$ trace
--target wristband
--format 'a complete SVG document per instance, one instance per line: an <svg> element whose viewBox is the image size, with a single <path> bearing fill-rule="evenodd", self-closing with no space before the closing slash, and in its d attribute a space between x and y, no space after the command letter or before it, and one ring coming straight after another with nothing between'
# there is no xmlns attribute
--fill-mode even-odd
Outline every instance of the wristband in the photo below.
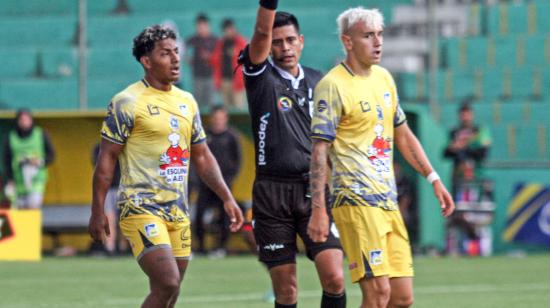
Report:
<svg viewBox="0 0 550 308"><path fill-rule="evenodd" d="M277 10L278 0L260 0L259 3L261 7L271 10Z"/></svg>
<svg viewBox="0 0 550 308"><path fill-rule="evenodd" d="M436 173L438 172L432 171L426 178L429 183L432 184L436 181L441 179L440 178L439 175Z"/></svg>

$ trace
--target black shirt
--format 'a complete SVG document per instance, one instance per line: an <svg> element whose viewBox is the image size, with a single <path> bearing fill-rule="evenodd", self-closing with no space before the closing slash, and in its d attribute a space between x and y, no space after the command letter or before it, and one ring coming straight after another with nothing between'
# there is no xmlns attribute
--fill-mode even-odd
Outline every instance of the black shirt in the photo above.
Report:
<svg viewBox="0 0 550 308"><path fill-rule="evenodd" d="M246 51L243 55L244 76L254 139L256 168L257 175L263 175L275 177L301 176L309 172L311 149L310 129L313 104L313 90L323 75L318 71L310 68L299 66L300 75L295 78L285 71L275 66L269 59L258 65L253 65Z"/></svg>
<svg viewBox="0 0 550 308"><path fill-rule="evenodd" d="M224 180L230 185L240 169L241 161L241 150L238 133L237 133L230 128L216 135L209 129L206 130L207 139L207 143L213 155L216 159L219 165Z"/></svg>
<svg viewBox="0 0 550 308"><path fill-rule="evenodd" d="M232 63L234 51L235 41L234 39L224 39L223 41L222 52L222 77L225 79L230 79L230 81L233 77L233 65L232 67L233 61Z"/></svg>

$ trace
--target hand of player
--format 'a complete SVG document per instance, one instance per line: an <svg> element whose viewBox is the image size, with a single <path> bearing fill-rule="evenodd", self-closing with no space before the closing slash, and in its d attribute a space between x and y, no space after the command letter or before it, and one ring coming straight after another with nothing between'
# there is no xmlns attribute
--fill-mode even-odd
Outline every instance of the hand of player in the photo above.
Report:
<svg viewBox="0 0 550 308"><path fill-rule="evenodd" d="M244 220L243 217L242 211L234 200L230 200L232 201L224 202L224 209L226 213L229 216L230 220L230 227L231 232L235 232L239 230L242 226Z"/></svg>
<svg viewBox="0 0 550 308"><path fill-rule="evenodd" d="M324 208L316 208L312 210L312 211L308 225L307 232L308 236L310 237L313 242L324 242L327 240L329 233L329 218Z"/></svg>
<svg viewBox="0 0 550 308"><path fill-rule="evenodd" d="M447 217L449 216L453 213L455 206L454 202L451 196L445 187L440 180L437 180L433 182L433 184L434 194L438 200L440 204L441 209L443 217Z"/></svg>
<svg viewBox="0 0 550 308"><path fill-rule="evenodd" d="M100 213L96 214L92 213L89 223L89 232L91 236L94 241L99 242L105 243L106 237L110 236L109 222L107 217L104 213Z"/></svg>

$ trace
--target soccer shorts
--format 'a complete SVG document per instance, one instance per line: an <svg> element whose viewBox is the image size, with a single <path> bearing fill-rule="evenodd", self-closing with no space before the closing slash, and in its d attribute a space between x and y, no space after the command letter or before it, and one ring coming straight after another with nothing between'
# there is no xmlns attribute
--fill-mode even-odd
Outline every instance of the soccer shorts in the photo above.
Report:
<svg viewBox="0 0 550 308"><path fill-rule="evenodd" d="M327 241L320 243L313 242L306 233L311 213L311 199L306 196L308 184L304 179L282 178L257 178L253 187L253 222L254 234L259 250L259 260L269 268L285 264L291 264L296 262L297 244L297 234L303 240L307 257L313 261L318 253L326 249L342 249L338 239L338 233L331 218L331 229ZM327 189L327 199L329 194Z"/></svg>
<svg viewBox="0 0 550 308"><path fill-rule="evenodd" d="M348 259L352 282L356 283L364 277L368 278L381 276L398 277L414 277L411 249L409 242L408 234L401 215L399 211L388 211L377 207L361 206L350 206L344 205L332 209L332 214L340 235L340 240Z"/></svg>
<svg viewBox="0 0 550 308"><path fill-rule="evenodd" d="M149 214L140 214L125 217L120 222L120 227L123 234L129 241L134 255L138 260L147 253L154 250L162 248L167 248L172 250L174 257L185 259L189 258L191 251L191 236L190 223L189 219L179 222L168 222L159 217Z"/></svg>

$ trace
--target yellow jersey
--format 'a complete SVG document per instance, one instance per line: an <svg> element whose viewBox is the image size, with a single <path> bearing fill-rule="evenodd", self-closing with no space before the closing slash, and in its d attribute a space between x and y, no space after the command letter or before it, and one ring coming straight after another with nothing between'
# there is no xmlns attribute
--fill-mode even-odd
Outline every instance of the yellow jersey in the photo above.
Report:
<svg viewBox="0 0 550 308"><path fill-rule="evenodd" d="M172 85L171 91L163 91L153 88L144 80L140 80L114 96L109 106L107 115L102 126L101 134L104 139L124 146L119 158L121 173L121 180L117 198L118 205L121 210L121 219L131 215L150 214L160 217L167 221L182 221L187 218L188 208L187 183L190 160L190 145L206 141L197 104L192 95Z"/></svg>
<svg viewBox="0 0 550 308"><path fill-rule="evenodd" d="M373 65L370 74L366 77L356 75L342 62L330 71L317 85L314 92L315 107L312 122L312 138L322 139L331 142L330 155L333 171L333 207L348 205L354 206L359 205L378 207L387 210L398 210L397 193L393 168L394 128L406 122L406 117L399 105L395 83L389 72L380 66Z"/></svg>

